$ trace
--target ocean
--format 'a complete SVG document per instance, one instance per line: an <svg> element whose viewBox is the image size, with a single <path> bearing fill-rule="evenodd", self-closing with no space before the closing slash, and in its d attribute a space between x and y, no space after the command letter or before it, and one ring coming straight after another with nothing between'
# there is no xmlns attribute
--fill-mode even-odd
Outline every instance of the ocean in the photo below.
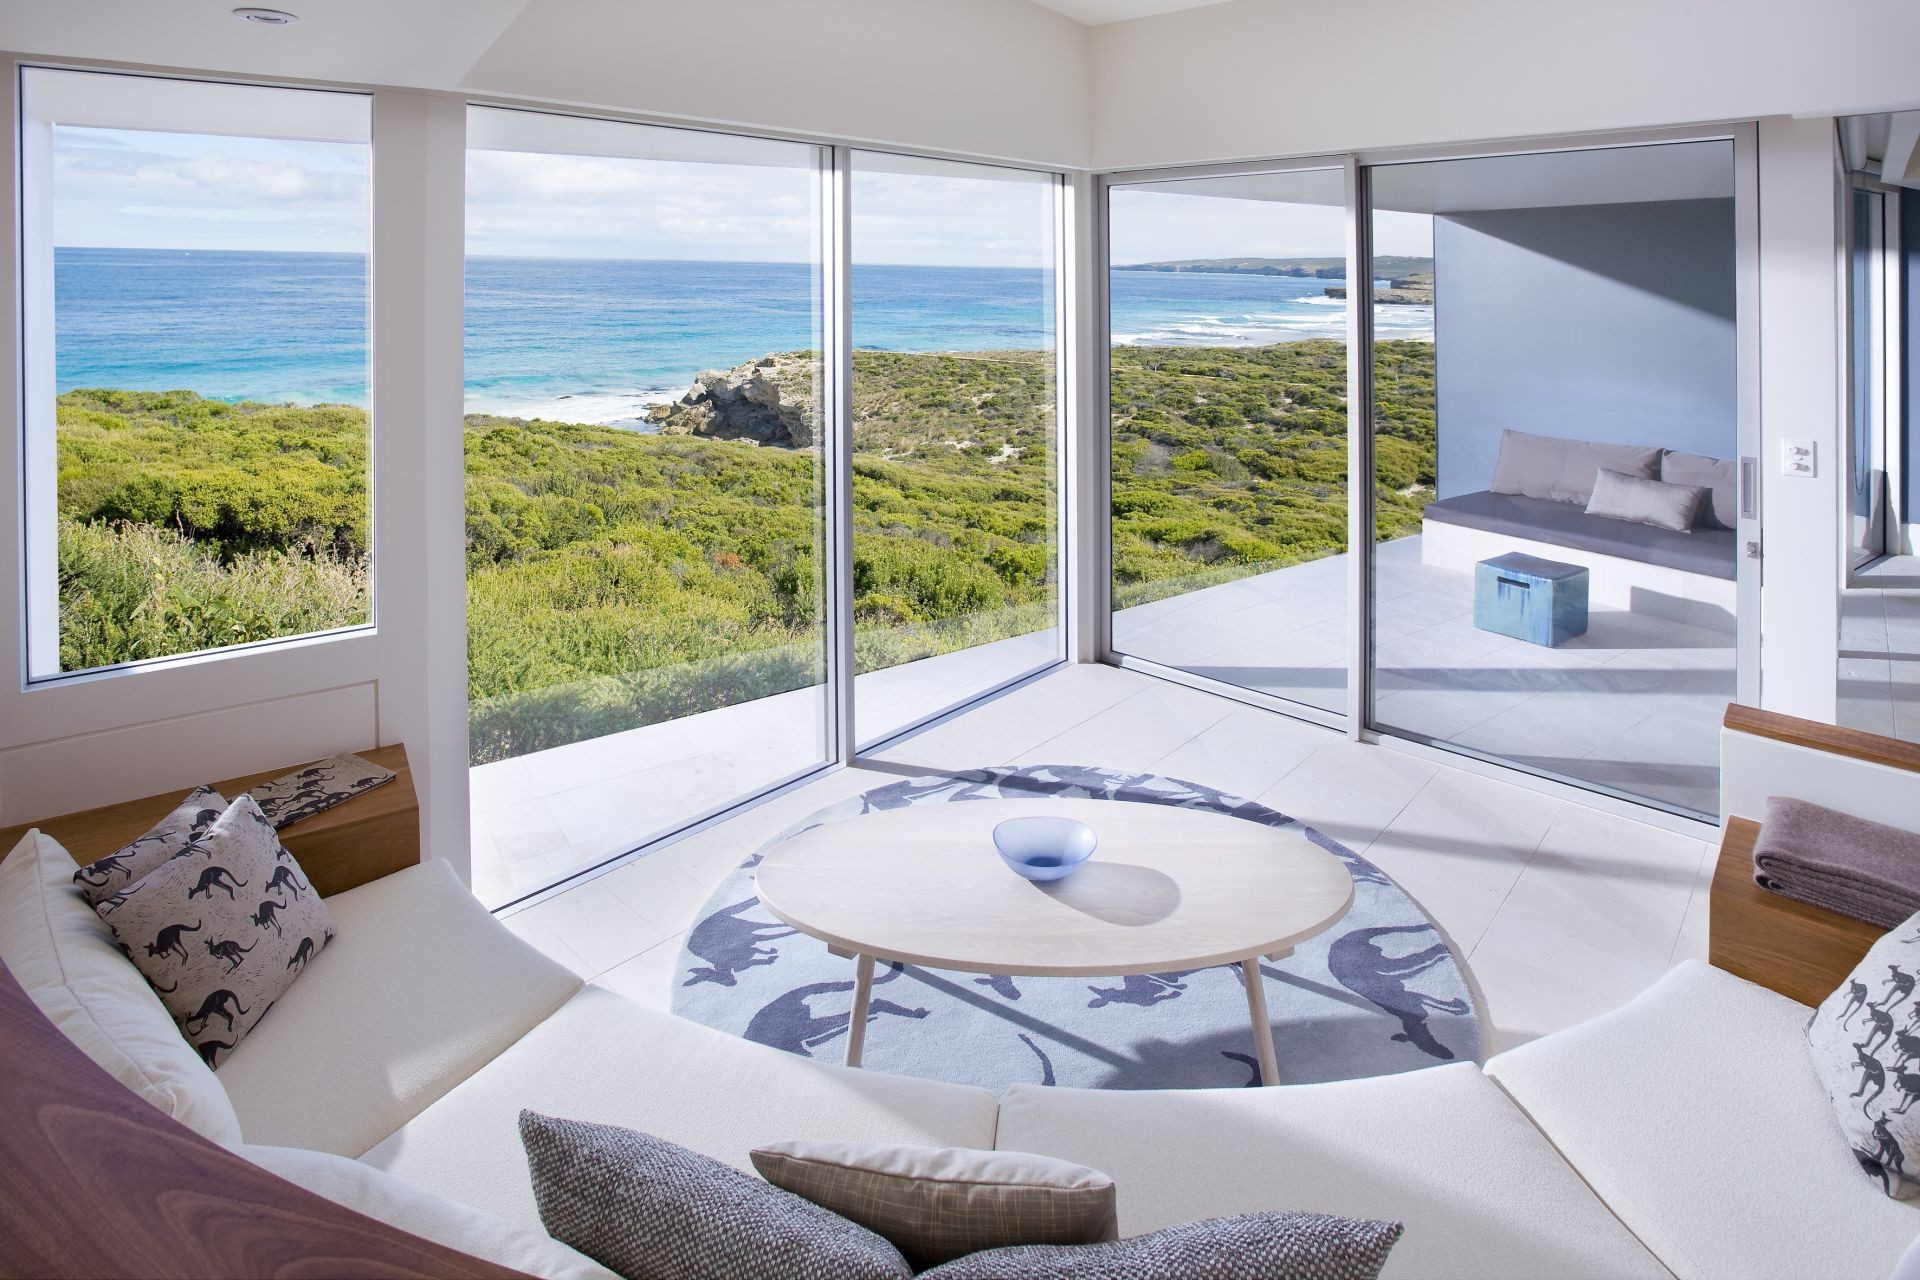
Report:
<svg viewBox="0 0 1920 1280"><path fill-rule="evenodd" d="M730 367L772 352L814 347L815 272L805 264L471 258L466 269L466 410L637 426L648 406L680 397L700 370ZM336 254L63 248L55 250L57 388L184 389L227 400L366 403L367 289L364 257ZM1053 310L1051 273L1036 269L861 265L853 269L854 344L861 348L900 351L972 351L1050 346ZM1249 275L1115 271L1111 277L1113 340L1156 345L1252 345L1344 334L1345 302L1325 297L1326 281ZM1375 325L1381 337L1431 337L1431 307L1382 307Z"/></svg>

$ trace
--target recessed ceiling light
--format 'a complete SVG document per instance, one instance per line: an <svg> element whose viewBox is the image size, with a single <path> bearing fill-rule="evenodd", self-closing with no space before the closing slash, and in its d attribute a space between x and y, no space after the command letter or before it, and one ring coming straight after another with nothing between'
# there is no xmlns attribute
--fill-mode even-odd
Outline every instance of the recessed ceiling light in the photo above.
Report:
<svg viewBox="0 0 1920 1280"><path fill-rule="evenodd" d="M233 10L233 16L245 22L268 26L291 26L299 21L298 16L288 12L272 9L256 7L241 7Z"/></svg>

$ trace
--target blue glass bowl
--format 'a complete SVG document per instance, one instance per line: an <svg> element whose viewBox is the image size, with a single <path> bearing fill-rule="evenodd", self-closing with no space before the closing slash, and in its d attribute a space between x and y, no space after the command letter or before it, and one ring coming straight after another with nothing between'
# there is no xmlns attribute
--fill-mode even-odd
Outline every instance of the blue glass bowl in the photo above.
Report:
<svg viewBox="0 0 1920 1280"><path fill-rule="evenodd" d="M1026 816L1003 821L993 829L992 836L1001 858L1016 873L1029 880L1041 882L1059 880L1077 869L1096 851L1097 838L1093 830L1083 823L1069 818L1048 816Z"/></svg>

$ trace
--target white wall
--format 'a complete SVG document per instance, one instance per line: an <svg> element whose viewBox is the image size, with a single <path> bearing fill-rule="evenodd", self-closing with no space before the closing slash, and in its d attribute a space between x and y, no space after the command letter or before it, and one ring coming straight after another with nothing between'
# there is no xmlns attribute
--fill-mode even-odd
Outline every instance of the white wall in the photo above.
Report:
<svg viewBox="0 0 1920 1280"><path fill-rule="evenodd" d="M461 83L472 91L614 107L623 110L1065 167L1087 164L1087 27L1022 0L533 0Z"/></svg>
<svg viewBox="0 0 1920 1280"><path fill-rule="evenodd" d="M1210 7L1097 27L1091 31L1091 118L1093 166L1107 168L1316 153L1799 114L1834 114L1920 104L1920 4L1873 0L1689 0L1613 0L1603 5L1516 0L1366 0L1362 3L1302 3L1297 0L1239 0Z"/></svg>
<svg viewBox="0 0 1920 1280"><path fill-rule="evenodd" d="M1831 724L1837 713L1842 431L1839 305L1839 217L1838 158L1832 120L1762 120L1759 132L1760 317L1762 522L1765 534L1761 597L1762 703L1765 708ZM1817 476L1783 477L1779 465L1784 438L1813 438Z"/></svg>
<svg viewBox="0 0 1920 1280"><path fill-rule="evenodd" d="M382 192L372 229L375 629L171 662L23 688L17 604L0 612L0 825L8 825L342 752L405 742L422 804L427 851L467 871L463 479L461 463L464 104L455 97L385 90L374 99L375 187ZM20 529L16 449L0 449L0 529ZM17 603L23 595L14 540L0 540L0 599ZM16 421L21 390L15 361L0 362L0 420ZM16 297L16 255L0 255L0 297ZM0 350L14 350L16 307L0 307ZM11 240L16 211L0 201L0 229ZM12 82L12 62L0 57L0 75ZM16 137L9 111L0 134Z"/></svg>

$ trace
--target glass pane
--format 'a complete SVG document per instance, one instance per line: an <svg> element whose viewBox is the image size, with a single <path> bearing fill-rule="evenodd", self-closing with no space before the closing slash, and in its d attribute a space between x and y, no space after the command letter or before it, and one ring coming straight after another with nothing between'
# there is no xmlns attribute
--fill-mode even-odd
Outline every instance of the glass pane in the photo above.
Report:
<svg viewBox="0 0 1920 1280"><path fill-rule="evenodd" d="M1346 221L1342 172L1320 170L1117 186L1109 196L1110 244L1113 645L1115 651L1336 713L1345 711L1347 650Z"/></svg>
<svg viewBox="0 0 1920 1280"><path fill-rule="evenodd" d="M815 149L801 145L475 107L469 114L466 459L471 786L476 891L491 905L524 895L823 763L826 751L819 363L822 276Z"/></svg>
<svg viewBox="0 0 1920 1280"><path fill-rule="evenodd" d="M1882 477L1879 423L1882 415L1879 390L1884 330L1880 318L1878 278L1882 268L1880 223L1883 197L1876 192L1855 188L1851 193L1849 264L1849 449L1848 504L1850 565L1857 567L1877 557L1884 549L1880 503Z"/></svg>
<svg viewBox="0 0 1920 1280"><path fill-rule="evenodd" d="M1735 693L1737 464L1735 232L1731 143L1707 142L1384 166L1372 171L1376 338L1375 490L1380 499L1372 604L1373 720L1382 728L1671 809L1711 817L1717 813L1719 718ZM1385 255L1432 258L1425 288L1410 291ZM1403 318L1431 308L1431 344L1411 342Z"/></svg>
<svg viewBox="0 0 1920 1280"><path fill-rule="evenodd" d="M857 738L863 747L1056 661L1060 657L1056 391L1055 233L1057 178L1044 174L856 151L852 183L853 491Z"/></svg>
<svg viewBox="0 0 1920 1280"><path fill-rule="evenodd" d="M368 346L369 99L356 95L35 69L24 70L22 131L29 500L30 670L43 676L363 625L370 621Z"/></svg>

